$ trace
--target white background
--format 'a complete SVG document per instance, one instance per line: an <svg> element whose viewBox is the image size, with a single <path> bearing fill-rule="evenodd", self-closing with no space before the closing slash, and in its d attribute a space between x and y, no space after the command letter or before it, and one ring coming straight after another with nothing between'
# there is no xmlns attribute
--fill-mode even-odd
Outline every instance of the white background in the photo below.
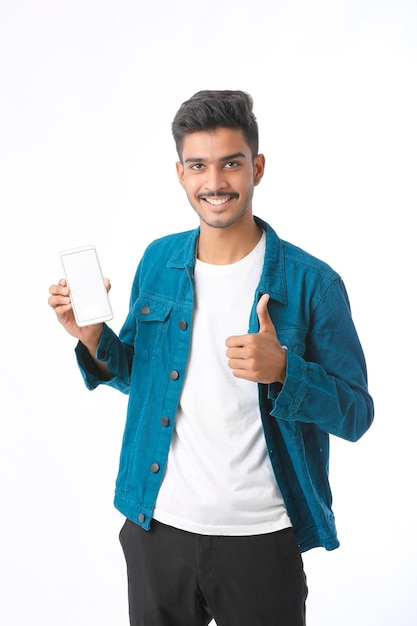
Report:
<svg viewBox="0 0 417 626"><path fill-rule="evenodd" d="M47 302L49 285L60 277L59 249L93 243L97 246L104 272L112 281L113 327L118 331L126 314L131 280L145 245L158 235L194 227L197 221L176 179L170 124L178 106L198 89L244 89L252 94L268 169L255 197L254 212L270 222L282 236L329 262L344 278L368 364L370 388L376 403L376 420L370 431L356 445L332 438L331 476L341 547L330 554L319 548L304 555L309 585L308 626L411 626L416 624L415 433L415 234L417 146L417 4L414 0L288 1L256 0L162 1L149 3L130 0L3 0L0 7L0 142L1 390L0 479L1 497L0 570L0 622L6 626L128 626L124 559L117 538L123 519L111 506L127 397L104 387L92 393L84 389L73 355L74 342L56 322Z"/></svg>

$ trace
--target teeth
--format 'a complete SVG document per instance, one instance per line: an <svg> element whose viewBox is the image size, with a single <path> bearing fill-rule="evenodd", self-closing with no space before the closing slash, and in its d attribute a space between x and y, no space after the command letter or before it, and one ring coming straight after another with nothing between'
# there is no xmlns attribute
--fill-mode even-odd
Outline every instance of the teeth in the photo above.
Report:
<svg viewBox="0 0 417 626"><path fill-rule="evenodd" d="M229 197L224 197L220 198L206 198L207 202L215 206L219 206L225 203L229 200Z"/></svg>

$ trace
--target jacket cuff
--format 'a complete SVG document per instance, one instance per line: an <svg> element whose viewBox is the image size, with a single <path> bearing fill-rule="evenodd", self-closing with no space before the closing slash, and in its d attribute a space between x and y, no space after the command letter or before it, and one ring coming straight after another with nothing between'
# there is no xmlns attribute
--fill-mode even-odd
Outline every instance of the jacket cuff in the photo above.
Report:
<svg viewBox="0 0 417 626"><path fill-rule="evenodd" d="M302 357L288 350L287 355L287 368L286 379L280 391L273 387L278 383L269 386L268 393L270 399L275 400L275 403L271 415L277 418L289 421L295 419L302 401L308 389L307 378L307 364Z"/></svg>
<svg viewBox="0 0 417 626"><path fill-rule="evenodd" d="M104 381L98 368L94 360L85 346L79 341L75 349L76 359L85 383L88 389L95 389L98 385L109 382L108 378ZM110 363L111 359L107 360L110 353L110 346L114 339L114 333L105 323L103 326L103 331L96 352L96 359L102 361L108 365L110 372L111 370Z"/></svg>

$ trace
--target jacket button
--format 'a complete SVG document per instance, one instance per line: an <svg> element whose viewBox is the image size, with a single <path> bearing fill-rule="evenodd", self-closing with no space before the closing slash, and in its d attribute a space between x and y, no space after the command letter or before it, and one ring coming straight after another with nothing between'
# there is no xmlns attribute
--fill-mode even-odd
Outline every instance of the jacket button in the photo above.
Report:
<svg viewBox="0 0 417 626"><path fill-rule="evenodd" d="M102 349L100 349L97 354L98 359L101 360L105 360L106 358L106 352Z"/></svg>
<svg viewBox="0 0 417 626"><path fill-rule="evenodd" d="M163 427L168 427L170 425L170 421L169 418L164 416L164 417L161 418L160 422Z"/></svg>
<svg viewBox="0 0 417 626"><path fill-rule="evenodd" d="M171 380L174 381L178 380L179 376L179 372L176 370L172 370L169 375Z"/></svg>
<svg viewBox="0 0 417 626"><path fill-rule="evenodd" d="M150 307L148 305L144 305L141 309L141 313L144 315L148 315L150 312Z"/></svg>
<svg viewBox="0 0 417 626"><path fill-rule="evenodd" d="M154 474L158 473L160 469L160 467L158 463L152 463L150 467L150 471Z"/></svg>
<svg viewBox="0 0 417 626"><path fill-rule="evenodd" d="M138 519L140 523L146 522L145 521L146 517L144 513L141 513L138 515Z"/></svg>
<svg viewBox="0 0 417 626"><path fill-rule="evenodd" d="M178 325L181 330L186 330L188 327L188 325L186 321L185 320L181 320Z"/></svg>

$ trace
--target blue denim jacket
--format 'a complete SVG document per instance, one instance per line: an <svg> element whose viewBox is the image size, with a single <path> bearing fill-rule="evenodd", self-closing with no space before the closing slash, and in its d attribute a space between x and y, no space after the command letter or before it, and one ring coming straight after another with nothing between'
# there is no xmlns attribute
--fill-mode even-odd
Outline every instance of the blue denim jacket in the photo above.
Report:
<svg viewBox="0 0 417 626"><path fill-rule="evenodd" d="M373 401L368 393L365 359L351 316L347 294L340 278L328 265L279 238L269 225L256 217L257 222L266 232L266 250L263 270L248 323L248 333L258 332L256 304L262 294L270 294L268 308L280 342L288 348L287 374L284 386L259 384L259 401L269 456L302 552L319 545L331 550L339 546L332 508L332 497L328 479L329 433L354 442L367 430L373 419ZM82 343L76 347L77 358L87 386L90 390L101 384L106 384L130 395L115 493L115 506L127 517L148 530L166 466L178 403L180 399L190 347L193 317L193 281L197 230L168 236L152 243L146 250L137 270L132 289L129 313L118 337L106 324L95 356L107 364L113 378L104 382Z"/></svg>

